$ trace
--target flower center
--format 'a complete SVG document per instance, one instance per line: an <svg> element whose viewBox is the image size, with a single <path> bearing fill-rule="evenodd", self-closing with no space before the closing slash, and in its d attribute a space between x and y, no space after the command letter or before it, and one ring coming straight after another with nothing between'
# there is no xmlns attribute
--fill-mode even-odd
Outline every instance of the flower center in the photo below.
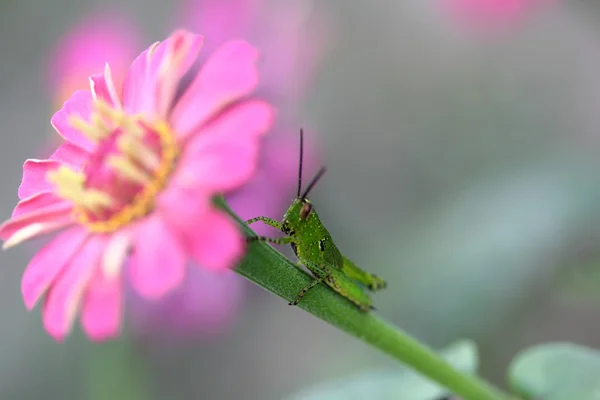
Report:
<svg viewBox="0 0 600 400"><path fill-rule="evenodd" d="M58 195L73 202L75 218L92 232L103 233L114 231L147 214L153 209L156 196L163 188L174 167L179 151L175 137L168 123L161 120L151 122L139 115L129 115L119 108L112 107L102 100L96 99L89 123L77 115L71 116L70 124L95 143L95 149L86 163L79 171L63 166L48 174L48 179L55 184Z"/></svg>

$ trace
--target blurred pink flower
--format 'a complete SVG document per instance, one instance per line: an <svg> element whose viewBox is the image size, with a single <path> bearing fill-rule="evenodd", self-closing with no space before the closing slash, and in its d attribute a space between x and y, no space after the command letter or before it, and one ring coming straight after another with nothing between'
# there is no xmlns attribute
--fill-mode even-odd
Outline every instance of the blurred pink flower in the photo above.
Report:
<svg viewBox="0 0 600 400"><path fill-rule="evenodd" d="M128 19L118 13L98 12L83 19L75 25L60 39L51 51L45 81L57 107L61 107L64 102L77 90L85 90L89 88L89 75L103 71L106 63L110 64L114 83L117 87L121 87L132 59L142 50L142 41L138 30L133 27Z"/></svg>
<svg viewBox="0 0 600 400"><path fill-rule="evenodd" d="M229 270L215 271L199 268L191 268L183 284L175 290L168 294L158 302L147 304L147 300L138 296L134 298L136 306L133 321L138 337L152 340L164 338L179 339L193 336L199 334L206 336L218 335L232 324L242 303L244 292L242 286L245 282L243 278Z"/></svg>
<svg viewBox="0 0 600 400"><path fill-rule="evenodd" d="M483 32L492 32L513 26L529 16L542 5L550 2L552 0L443 0L444 7L454 18L466 27Z"/></svg>
<svg viewBox="0 0 600 400"><path fill-rule="evenodd" d="M207 39L206 47L213 48L232 38L245 37L257 44L262 56L259 67L264 78L261 82L260 90L267 92L272 99L290 103L296 103L309 86L316 70L330 44L332 36L330 28L332 21L324 19L323 14L313 14L312 1L282 2L271 2L264 0L182 0L175 19L176 25L192 30L206 32Z"/></svg>
<svg viewBox="0 0 600 400"><path fill-rule="evenodd" d="M108 63L104 73L90 77L91 90L76 92L52 118L52 125L66 141L48 160L26 160L17 206L11 218L0 227L0 235L6 249L36 236L66 229L33 257L23 276L22 289L26 306L31 309L44 294L43 320L47 331L59 341L68 334L80 303L83 329L91 339L101 340L119 333L122 298L121 273L126 260L131 284L143 298L159 298L182 284L185 280L187 259L207 269L218 270L233 267L244 253L244 238L233 220L211 205L215 195L236 189L248 181L255 171L260 138L269 129L273 119L273 110L268 103L247 98L258 85L257 51L246 42L238 40L225 43L208 58L182 94L175 97L181 79L195 62L204 38L185 31L177 31L163 42L156 42L134 60L126 76L122 88L115 86Z"/></svg>

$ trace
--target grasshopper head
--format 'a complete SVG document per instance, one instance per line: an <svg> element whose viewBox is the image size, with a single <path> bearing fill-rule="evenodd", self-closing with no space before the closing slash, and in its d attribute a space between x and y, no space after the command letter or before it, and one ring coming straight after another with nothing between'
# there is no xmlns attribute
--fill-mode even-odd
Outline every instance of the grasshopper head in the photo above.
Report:
<svg viewBox="0 0 600 400"><path fill-rule="evenodd" d="M283 228L284 232L290 234L290 233L298 231L299 229L312 213L313 209L312 203L306 198L302 198L296 197L284 215L283 220Z"/></svg>

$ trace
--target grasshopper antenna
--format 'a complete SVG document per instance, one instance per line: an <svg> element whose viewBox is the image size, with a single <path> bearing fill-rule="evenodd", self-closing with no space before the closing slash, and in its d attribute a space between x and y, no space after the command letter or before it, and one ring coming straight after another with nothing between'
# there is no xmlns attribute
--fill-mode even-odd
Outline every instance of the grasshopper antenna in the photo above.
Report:
<svg viewBox="0 0 600 400"><path fill-rule="evenodd" d="M313 178L304 192L301 197L302 200L304 200L315 185L327 171L327 167L321 167L321 168Z"/></svg>
<svg viewBox="0 0 600 400"><path fill-rule="evenodd" d="M302 178L303 162L303 129L300 129L300 148L299 163L298 178L297 197L300 197L301 191Z"/></svg>

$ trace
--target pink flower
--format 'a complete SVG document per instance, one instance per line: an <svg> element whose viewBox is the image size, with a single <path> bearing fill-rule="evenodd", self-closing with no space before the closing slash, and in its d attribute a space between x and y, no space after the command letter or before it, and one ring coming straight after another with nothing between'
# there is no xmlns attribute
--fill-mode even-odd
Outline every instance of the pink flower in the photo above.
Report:
<svg viewBox="0 0 600 400"><path fill-rule="evenodd" d="M258 74L255 65L258 52L245 41L233 40L218 48L203 65L181 95L175 96L181 79L195 62L204 38L185 31L177 31L163 42L156 42L134 60L125 78L122 89L115 85L108 64L103 74L90 76L91 90L76 92L52 118L52 125L66 141L48 160L29 160L25 162L22 182L18 192L20 200L11 218L0 227L0 236L7 248L42 234L63 230L31 260L23 276L22 289L26 306L31 310L44 294L43 318L46 331L60 341L70 332L75 315L80 310L83 329L91 339L100 340L118 335L122 308L122 274L125 263L130 283L143 298L156 299L179 287L185 279L187 260L215 271L233 267L244 253L244 238L233 220L211 205L213 196L239 188L252 177L258 155L260 136L270 129L274 111L266 102L248 98L257 86Z"/></svg>
<svg viewBox="0 0 600 400"><path fill-rule="evenodd" d="M445 7L454 18L462 23L467 27L486 32L494 31L511 26L527 17L541 5L550 2L550 0L443 0Z"/></svg>
<svg viewBox="0 0 600 400"><path fill-rule="evenodd" d="M329 42L329 23L303 2L277 6L262 0L181 0L171 25L179 26L183 25L193 31L202 31L207 37L200 60L227 41L239 37L251 38L261 52L260 70L262 79L258 91L269 101L286 110L287 118L278 118L279 126L273 128L263 142L258 168L250 181L239 189L226 194L227 201L237 214L244 218L265 215L280 218L293 195L297 170L298 131L301 126L310 131L310 127L293 121L290 117L309 84ZM241 299L245 288L245 282L219 274L208 277L213 289L205 290L207 273L190 273L182 287L157 301L148 301L134 295L126 296L134 330L137 335L156 338L167 332L180 338L226 329L239 308L231 306L228 299ZM90 74L101 70L106 59L111 63L113 79L124 76L130 60L137 52L140 35L135 22L115 13L93 14L74 26L55 47L52 56L59 60L52 60L48 78L52 81L51 90L61 103L65 100L62 93L84 88ZM317 148L309 143L318 136L311 132L307 137L305 160L306 169L317 162ZM211 312L219 315L218 319L209 316L197 303L212 304ZM274 235L273 230L261 225L255 228L259 233ZM123 65L122 74L115 70L114 65ZM52 144L58 136L52 131Z"/></svg>

